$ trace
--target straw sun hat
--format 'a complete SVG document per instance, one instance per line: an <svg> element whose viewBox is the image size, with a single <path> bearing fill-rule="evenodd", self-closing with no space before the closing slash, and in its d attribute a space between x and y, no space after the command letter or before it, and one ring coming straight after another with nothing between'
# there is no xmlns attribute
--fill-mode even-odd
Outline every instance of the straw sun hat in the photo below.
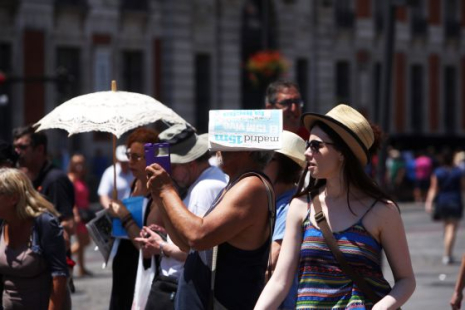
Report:
<svg viewBox="0 0 465 310"><path fill-rule="evenodd" d="M309 130L317 120L326 124L336 132L349 147L362 164L362 165L366 165L368 161L368 150L372 145L374 141L374 135L371 126L365 117L353 108L344 104L340 104L332 109L325 115L314 113L306 113L302 115L302 121L305 127Z"/></svg>

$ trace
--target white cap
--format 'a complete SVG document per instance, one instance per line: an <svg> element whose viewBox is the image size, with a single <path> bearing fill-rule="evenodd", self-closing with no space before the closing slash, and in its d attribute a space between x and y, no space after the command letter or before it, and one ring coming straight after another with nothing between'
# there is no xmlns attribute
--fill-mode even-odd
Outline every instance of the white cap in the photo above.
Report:
<svg viewBox="0 0 465 310"><path fill-rule="evenodd" d="M127 149L125 145L119 145L116 149L115 155L116 153L116 159L121 162L128 162L128 159L126 153Z"/></svg>

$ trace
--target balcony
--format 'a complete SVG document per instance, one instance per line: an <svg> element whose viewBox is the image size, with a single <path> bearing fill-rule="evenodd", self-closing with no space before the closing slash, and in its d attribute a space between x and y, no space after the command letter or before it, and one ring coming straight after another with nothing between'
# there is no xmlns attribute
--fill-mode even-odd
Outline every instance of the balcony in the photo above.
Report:
<svg viewBox="0 0 465 310"><path fill-rule="evenodd" d="M428 23L427 23L426 19L422 18L414 18L411 23L411 31L412 37L422 37L426 36L428 27Z"/></svg>

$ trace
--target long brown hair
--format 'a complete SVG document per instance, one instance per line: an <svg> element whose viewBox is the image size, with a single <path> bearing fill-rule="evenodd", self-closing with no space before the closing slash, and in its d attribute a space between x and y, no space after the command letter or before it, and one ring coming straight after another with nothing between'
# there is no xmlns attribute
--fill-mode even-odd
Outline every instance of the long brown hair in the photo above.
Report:
<svg viewBox="0 0 465 310"><path fill-rule="evenodd" d="M353 213L349 200L351 187L359 190L368 196L386 203L389 201L393 201L389 195L383 191L375 181L369 177L361 163L341 137L330 127L322 122L318 121L315 122L310 130L314 127L318 127L330 137L333 142L333 147L340 152L341 152L344 158L343 171L343 178L347 188L347 201L349 209ZM326 184L326 179L316 179L310 176L310 183L304 188L305 179L308 172L308 163L299 181L297 190L294 197L299 197L313 193ZM372 124L373 131L375 135L375 141L369 151L370 154L374 154L380 143L381 135L381 131Z"/></svg>

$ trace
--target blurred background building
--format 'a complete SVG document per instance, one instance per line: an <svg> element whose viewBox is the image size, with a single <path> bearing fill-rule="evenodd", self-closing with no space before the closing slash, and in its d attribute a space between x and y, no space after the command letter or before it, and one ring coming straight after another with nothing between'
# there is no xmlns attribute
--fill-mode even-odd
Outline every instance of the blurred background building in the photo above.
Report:
<svg viewBox="0 0 465 310"><path fill-rule="evenodd" d="M119 90L133 91L151 95L176 111L201 132L207 132L209 109L263 108L263 92L269 79L252 80L246 65L255 53L268 50L279 51L281 58L287 60L287 69L283 76L296 81L300 86L305 105L304 110L323 112L342 101L359 109L375 122L383 123L393 140L413 147L417 144L438 143L464 144L465 128L465 1L451 0L390 1L397 4L394 17L395 41L392 66L392 93L387 110L382 107L380 99L386 31L385 13L387 0L90 0L0 0L0 138L11 140L11 128L35 122L61 103L77 95L110 89L110 80L116 79ZM49 131L52 153L82 151L88 156L110 152L110 135L105 133L80 134L68 139L65 132Z"/></svg>

